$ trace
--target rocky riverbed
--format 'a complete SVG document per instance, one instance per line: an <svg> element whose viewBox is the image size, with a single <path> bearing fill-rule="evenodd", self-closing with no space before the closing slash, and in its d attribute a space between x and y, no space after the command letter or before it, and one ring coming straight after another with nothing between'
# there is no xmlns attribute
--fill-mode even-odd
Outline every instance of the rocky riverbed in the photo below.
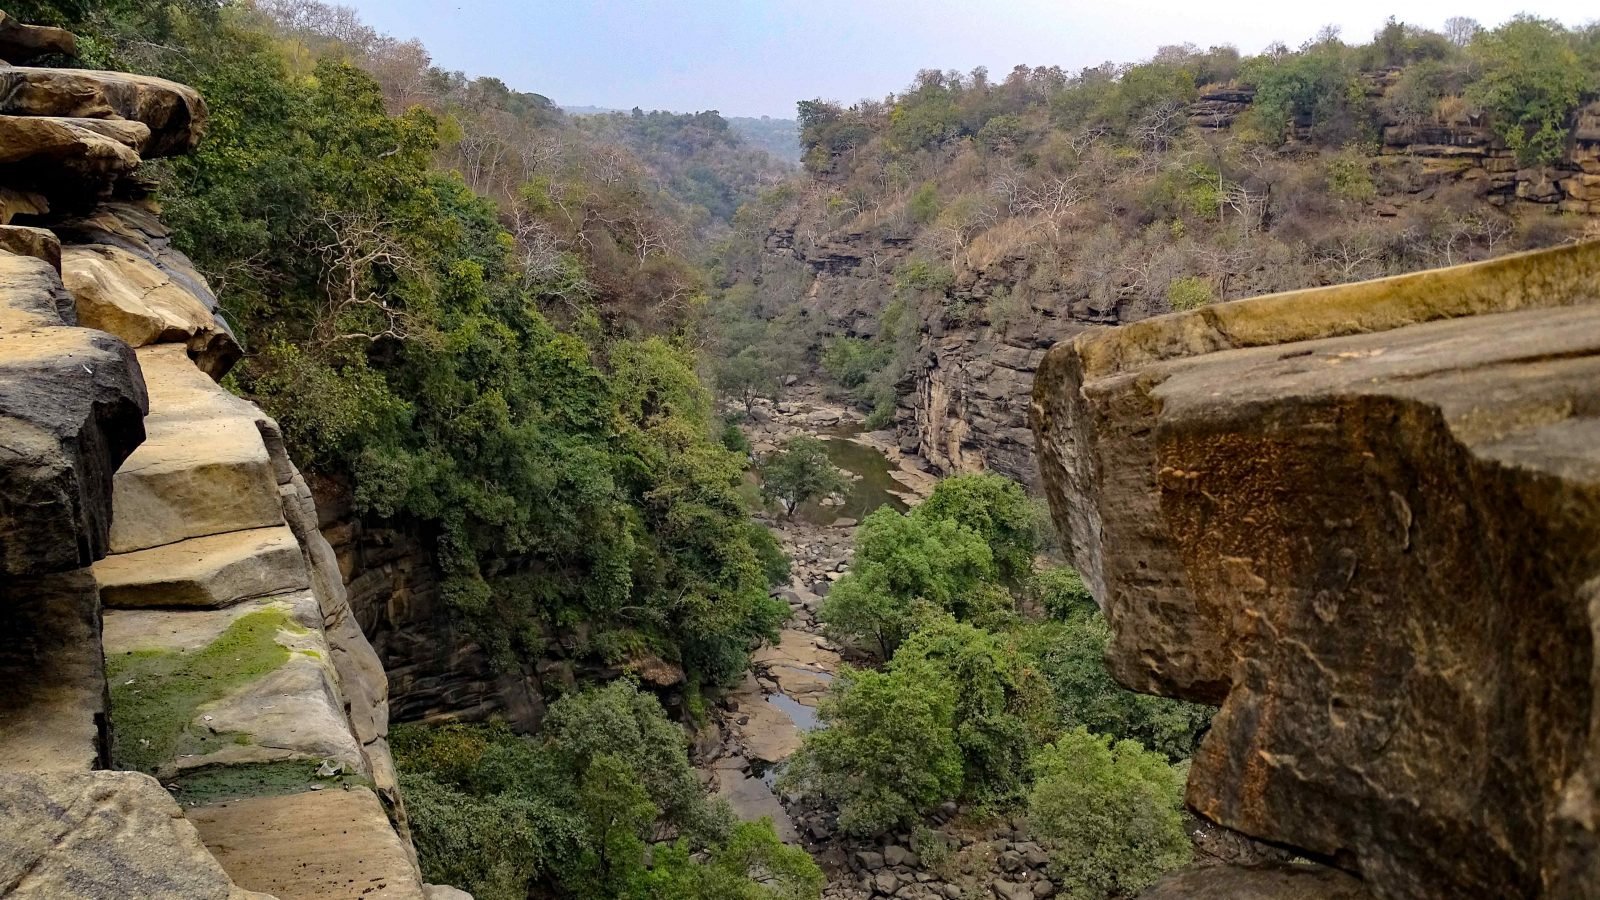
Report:
<svg viewBox="0 0 1600 900"><path fill-rule="evenodd" d="M715 704L696 741L696 755L704 778L744 819L771 817L781 838L811 851L828 876L827 898L858 900L885 897L919 900L998 897L1004 900L1054 897L1057 888L1045 875L1045 852L1028 838L1025 821L975 821L952 803L937 811L919 834L893 833L875 841L857 841L837 835L832 814L776 794L771 788L784 761L799 747L803 733L816 726L816 706L850 652L825 638L816 614L831 585L849 571L858 520L885 502L902 510L926 497L938 480L925 460L901 452L891 432L862 432L862 414L832 402L813 386L796 386L780 403L757 402L743 428L756 454L770 453L792 436L809 435L827 440L831 459L853 477L848 494L803 506L793 519L759 513L757 518L775 533L793 565L790 584L774 593L788 602L792 613L776 644L758 649L743 682Z"/></svg>

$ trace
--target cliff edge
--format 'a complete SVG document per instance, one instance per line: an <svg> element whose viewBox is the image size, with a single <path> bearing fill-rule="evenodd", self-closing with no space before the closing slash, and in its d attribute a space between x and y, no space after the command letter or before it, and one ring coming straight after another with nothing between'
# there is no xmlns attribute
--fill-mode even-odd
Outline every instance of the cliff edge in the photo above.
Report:
<svg viewBox="0 0 1600 900"><path fill-rule="evenodd" d="M319 531L316 507L271 418L217 384L242 352L205 280L172 244L140 169L146 159L191 151L203 134L208 109L196 91L164 80L120 73L18 66L42 54L71 54L75 41L68 32L22 25L0 14L0 155L0 626L8 636L0 663L9 690L0 699L0 896L62 898L425 897L387 744L387 682L382 666L352 615L334 553Z"/></svg>
<svg viewBox="0 0 1600 900"><path fill-rule="evenodd" d="M1056 521L1116 633L1107 660L1119 680L1135 689L1222 705L1193 762L1186 798L1194 811L1217 823L1358 874L1379 898L1586 897L1600 881L1600 669L1596 668L1600 615L1600 244L1589 243L1382 280L1243 300L1082 334L1049 351L1035 384L1032 411L1042 473Z"/></svg>

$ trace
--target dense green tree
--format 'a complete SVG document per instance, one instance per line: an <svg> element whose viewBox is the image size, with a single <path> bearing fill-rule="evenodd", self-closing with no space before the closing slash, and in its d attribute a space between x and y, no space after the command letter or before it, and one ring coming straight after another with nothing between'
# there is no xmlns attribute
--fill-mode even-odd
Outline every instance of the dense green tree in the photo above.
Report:
<svg viewBox="0 0 1600 900"><path fill-rule="evenodd" d="M1468 47L1471 56L1481 70L1481 76L1468 88L1468 96L1488 112L1494 129L1525 165L1554 162L1563 151L1571 115L1583 94L1600 86L1593 69L1584 65L1570 33L1558 23L1522 15L1495 29L1479 33Z"/></svg>
<svg viewBox="0 0 1600 900"><path fill-rule="evenodd" d="M1063 727L1083 726L1095 733L1134 741L1175 761L1191 757L1214 711L1211 707L1131 692L1115 682L1105 667L1105 655L1111 632L1102 615L1093 609L1071 613L1066 621L1032 625L1016 633L1018 648L1036 662L1038 670L1054 691L1056 711Z"/></svg>
<svg viewBox="0 0 1600 900"><path fill-rule="evenodd" d="M603 687L580 690L552 704L545 728L534 738L515 735L502 725L402 726L392 739L421 862L429 879L464 886L484 900L520 900L532 894L609 900L665 900L695 896L750 900L805 900L818 896L822 876L803 851L782 848L768 823L735 824L725 806L707 799L689 763L683 736L652 697L621 681ZM673 893L674 886L699 886L705 893Z"/></svg>
<svg viewBox="0 0 1600 900"><path fill-rule="evenodd" d="M966 620L980 620L1011 603L997 586L992 551L979 535L950 519L900 514L885 506L868 516L859 526L851 571L832 587L818 614L832 633L844 640L868 642L886 661L917 625L919 603Z"/></svg>
<svg viewBox="0 0 1600 900"><path fill-rule="evenodd" d="M963 797L991 808L1000 808L1022 797L1029 758L1036 747L1054 735L1057 717L1050 685L1043 679L1031 659L1006 638L941 615L923 626L896 651L889 667L939 677L949 684L956 700L952 724L955 741L962 753Z"/></svg>
<svg viewBox="0 0 1600 900"><path fill-rule="evenodd" d="M1256 91L1251 111L1272 143L1282 142L1292 124L1308 126L1314 138L1326 145L1337 146L1364 137L1371 129L1370 108L1357 72L1343 45L1334 38L1318 42L1299 53L1279 57L1259 56L1246 66L1241 77L1255 85Z"/></svg>
<svg viewBox="0 0 1600 900"><path fill-rule="evenodd" d="M800 505L812 499L842 492L848 488L848 482L842 473L831 461L821 440L807 436L790 438L778 451L768 455L762 460L760 468L763 496L779 501L786 515L792 515Z"/></svg>
<svg viewBox="0 0 1600 900"><path fill-rule="evenodd" d="M1054 620L1071 621L1098 614L1098 607L1092 594L1078 573L1072 568L1063 566L1047 569L1035 574L1028 588L1033 599Z"/></svg>
<svg viewBox="0 0 1600 900"><path fill-rule="evenodd" d="M998 578L1008 586L1020 586L1032 572L1036 541L1034 510L1021 484L994 472L951 476L939 482L930 496L915 508L911 515L924 520L949 520L975 533L989 546Z"/></svg>
<svg viewBox="0 0 1600 900"><path fill-rule="evenodd" d="M1066 896L1078 900L1100 900L1107 897L1134 897L1164 872L1187 862L1192 853L1181 815L1182 776L1159 755L1146 751L1133 741L1118 741L1080 729L1068 732L1033 758L1034 786L1028 798L1029 825L1033 835L1050 849L1052 874Z"/></svg>
<svg viewBox="0 0 1600 900"><path fill-rule="evenodd" d="M804 848L781 843L768 820L757 823L740 823L727 840L711 848L702 861L695 860L690 845L683 841L670 845L658 845L654 850L652 865L637 894L639 900L815 900L826 883L823 875Z"/></svg>
<svg viewBox="0 0 1600 900"><path fill-rule="evenodd" d="M912 821L942 801L955 797L963 786L962 757L953 728L956 699L951 682L935 673L910 664L882 672L844 668L818 710L823 727L806 735L801 749L790 759L779 782L781 789L794 790L835 805L839 811L839 827L849 834L872 835Z"/></svg>

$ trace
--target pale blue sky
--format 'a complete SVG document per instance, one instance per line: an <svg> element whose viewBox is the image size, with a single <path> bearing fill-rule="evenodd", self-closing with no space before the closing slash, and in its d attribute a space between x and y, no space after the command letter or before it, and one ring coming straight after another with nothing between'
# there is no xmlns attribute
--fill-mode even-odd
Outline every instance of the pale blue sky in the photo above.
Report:
<svg viewBox="0 0 1600 900"><path fill-rule="evenodd" d="M1348 40L1367 39L1389 15L1437 29L1448 16L1465 15L1495 25L1519 8L1502 0L1341 0L1332 4L1304 2L1200 3L1189 0L802 0L782 4L760 0L523 0L339 0L360 10L367 23L398 38L420 37L439 65L477 75L494 75L517 89L542 93L562 104L689 111L715 108L728 115L794 116L794 101L815 96L848 102L899 90L922 68L961 69L984 65L998 78L1019 63L1078 68L1110 59L1122 63L1148 57L1159 45L1190 42L1203 46L1229 42L1250 54L1279 39L1296 46L1326 24L1338 24ZM1576 25L1600 16L1593 0L1523 0L1521 9Z"/></svg>

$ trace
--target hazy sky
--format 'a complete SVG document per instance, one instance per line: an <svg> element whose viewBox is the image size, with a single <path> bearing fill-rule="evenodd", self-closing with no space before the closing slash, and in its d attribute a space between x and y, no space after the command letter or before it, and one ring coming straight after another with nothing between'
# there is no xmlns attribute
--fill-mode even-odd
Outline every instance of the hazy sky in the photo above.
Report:
<svg viewBox="0 0 1600 900"><path fill-rule="evenodd" d="M1201 3L1189 0L919 0L634 0L337 0L359 9L369 24L398 38L420 37L441 67L499 77L515 89L542 93L562 104L692 111L715 108L725 114L793 117L795 101L818 96L848 102L900 90L921 68L962 69L985 65L997 79L1019 63L1075 69L1107 60L1125 62L1148 58L1160 45L1188 42L1203 46L1230 42L1250 54L1277 40L1296 46L1326 24L1338 25L1347 41L1365 40L1390 16L1437 29L1448 16L1465 15L1495 25L1519 9L1514 0L1343 0L1339 2ZM1525 0L1520 9L1576 25L1600 16L1594 0Z"/></svg>

